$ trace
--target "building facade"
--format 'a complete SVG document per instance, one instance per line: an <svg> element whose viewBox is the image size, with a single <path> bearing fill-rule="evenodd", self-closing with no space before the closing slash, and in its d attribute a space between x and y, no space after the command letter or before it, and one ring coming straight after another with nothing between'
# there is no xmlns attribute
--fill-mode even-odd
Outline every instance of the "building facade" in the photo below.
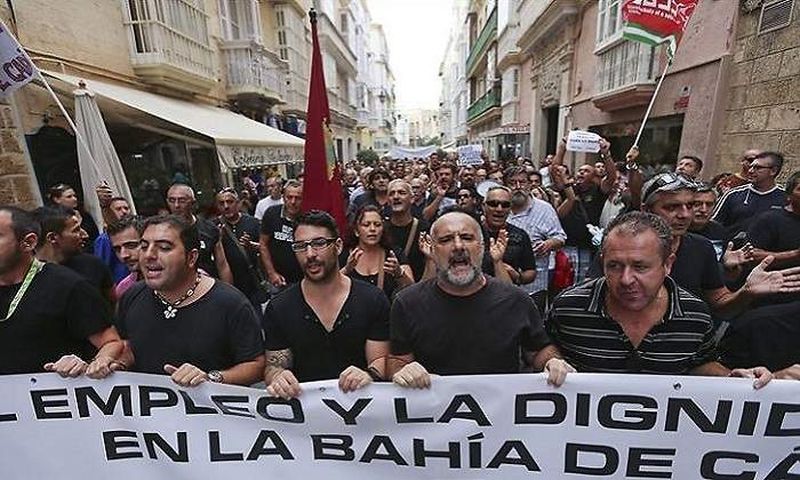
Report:
<svg viewBox="0 0 800 480"><path fill-rule="evenodd" d="M309 8L317 6L336 145L342 159L354 157L358 147L356 125L357 52L368 55L371 24L365 1L253 0L78 0L71 2L27 1L14 3L13 16L7 7L7 23L70 111L74 103L73 92L81 81L94 93L138 206L146 213L161 207L163 189L176 179L192 181L202 204L209 204L220 184L235 184L243 175L266 169L263 174L295 175L302 165L311 53ZM80 188L75 139L54 100L43 89L32 84L21 89L9 105L19 120L2 122L25 135L30 149L22 149L41 192L61 181ZM19 161L0 164L0 183L5 175L22 175ZM39 194L16 189L16 203L37 202Z"/></svg>
<svg viewBox="0 0 800 480"><path fill-rule="evenodd" d="M453 8L453 16L454 22L451 27L443 61L440 65L439 76L441 80L440 109L441 142L444 149L467 144L467 130L466 126L467 110L469 100L465 72L468 53L468 25L466 21L466 15L468 4L464 2L455 2Z"/></svg>
<svg viewBox="0 0 800 480"><path fill-rule="evenodd" d="M555 152L558 142L570 129L592 130L612 140L614 156L621 159L633 143L657 81L669 61L664 46L654 47L622 39L621 0L498 0L494 2L471 1L468 13L453 22L466 21L470 48L465 66L470 96L466 125L470 142L482 143L491 158L529 156L536 160ZM797 54L800 40L797 0L700 1L669 69L642 136L640 162L652 171L671 168L680 155L696 155L705 161L704 178L738 168L737 157L748 147L782 151L788 160L784 173L797 169L799 116L797 92L800 70ZM455 128L446 106L453 105L457 84L442 66L442 119L446 121L443 138L452 140ZM568 154L568 161L574 165L594 160L591 156ZM444 62L451 62L452 41Z"/></svg>
<svg viewBox="0 0 800 480"><path fill-rule="evenodd" d="M732 42L732 50L729 88L725 104L725 118L723 131L715 157L718 170L735 172L739 167L738 157L745 149L756 148L783 152L785 160L782 177L800 170L800 3L796 0L767 1L741 1L735 38Z"/></svg>

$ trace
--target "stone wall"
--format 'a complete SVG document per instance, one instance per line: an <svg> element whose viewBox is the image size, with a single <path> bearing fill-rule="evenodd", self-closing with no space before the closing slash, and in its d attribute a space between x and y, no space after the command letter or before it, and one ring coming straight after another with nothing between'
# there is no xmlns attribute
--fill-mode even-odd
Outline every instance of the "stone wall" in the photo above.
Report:
<svg viewBox="0 0 800 480"><path fill-rule="evenodd" d="M796 4L793 19L789 26L768 33L758 34L760 7L749 13L741 10L737 27L724 129L717 155L719 171L738 171L739 166L737 157L748 148L779 151L785 156L786 162L781 177L785 178L789 174L800 169L800 13Z"/></svg>
<svg viewBox="0 0 800 480"><path fill-rule="evenodd" d="M14 205L24 208L33 208L41 205L41 197L36 184L35 177L19 124L19 117L16 113L13 97L8 98L0 97L0 205ZM11 16L6 3L4 1L0 6L0 17L14 32Z"/></svg>

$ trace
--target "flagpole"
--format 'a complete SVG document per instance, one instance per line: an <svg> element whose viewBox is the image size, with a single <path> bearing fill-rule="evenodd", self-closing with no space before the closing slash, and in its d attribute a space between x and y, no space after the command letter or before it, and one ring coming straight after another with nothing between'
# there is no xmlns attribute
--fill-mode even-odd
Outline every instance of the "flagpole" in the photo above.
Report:
<svg viewBox="0 0 800 480"><path fill-rule="evenodd" d="M672 58L669 58L657 84L643 119L635 140L633 147L637 148L647 121L650 115L656 99L665 78L667 72L672 62Z"/></svg>

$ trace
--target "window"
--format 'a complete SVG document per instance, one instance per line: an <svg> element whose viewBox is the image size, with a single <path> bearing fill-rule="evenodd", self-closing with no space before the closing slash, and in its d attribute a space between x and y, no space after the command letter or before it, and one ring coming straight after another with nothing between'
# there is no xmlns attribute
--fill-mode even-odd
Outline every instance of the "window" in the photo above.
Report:
<svg viewBox="0 0 800 480"><path fill-rule="evenodd" d="M597 82L597 93L604 93L631 85L650 82L654 77L654 47L638 42L624 41L600 54Z"/></svg>
<svg viewBox="0 0 800 480"><path fill-rule="evenodd" d="M280 27L285 27L286 24L285 19L285 14L283 10L279 10L276 12L277 26Z"/></svg>
<svg viewBox="0 0 800 480"><path fill-rule="evenodd" d="M218 8L221 25L222 37L227 40L261 40L261 32L258 5L256 0L218 0Z"/></svg>
<svg viewBox="0 0 800 480"><path fill-rule="evenodd" d="M279 51L280 59L288 61L288 50L285 48L280 48Z"/></svg>
<svg viewBox="0 0 800 480"><path fill-rule="evenodd" d="M602 44L607 42L616 37L619 32L621 32L622 23L621 8L620 9L621 0L600 0L598 4L598 15L597 44Z"/></svg>
<svg viewBox="0 0 800 480"><path fill-rule="evenodd" d="M791 23L794 3L794 0L774 0L763 2L759 20L758 33L761 34L780 29L787 26Z"/></svg>

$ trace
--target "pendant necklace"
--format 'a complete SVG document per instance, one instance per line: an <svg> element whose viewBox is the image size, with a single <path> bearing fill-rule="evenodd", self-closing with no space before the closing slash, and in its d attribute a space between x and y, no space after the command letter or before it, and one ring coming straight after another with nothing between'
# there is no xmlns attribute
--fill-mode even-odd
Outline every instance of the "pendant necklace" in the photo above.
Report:
<svg viewBox="0 0 800 480"><path fill-rule="evenodd" d="M198 273L193 285L175 302L170 302L157 291L154 290L154 294L162 303L166 307L163 313L165 319L170 319L176 316L180 305L194 294L201 280L201 275Z"/></svg>

